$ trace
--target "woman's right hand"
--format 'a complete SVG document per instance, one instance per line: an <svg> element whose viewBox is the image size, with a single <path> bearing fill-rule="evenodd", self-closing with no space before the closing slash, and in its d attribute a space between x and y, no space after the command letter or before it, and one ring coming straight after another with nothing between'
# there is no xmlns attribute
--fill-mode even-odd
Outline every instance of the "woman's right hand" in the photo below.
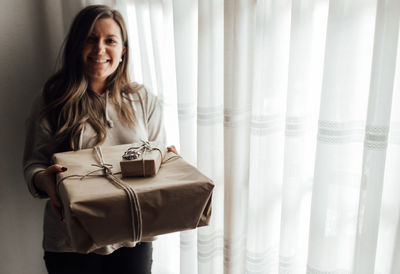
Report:
<svg viewBox="0 0 400 274"><path fill-rule="evenodd" d="M55 165L50 166L46 169L37 173L34 177L34 183L36 187L40 190L44 192L49 196L50 200L50 204L53 211L60 220L64 219L63 218L62 209L62 205L58 197L56 189L56 175L58 172L62 172L68 169L57 164L53 164Z"/></svg>

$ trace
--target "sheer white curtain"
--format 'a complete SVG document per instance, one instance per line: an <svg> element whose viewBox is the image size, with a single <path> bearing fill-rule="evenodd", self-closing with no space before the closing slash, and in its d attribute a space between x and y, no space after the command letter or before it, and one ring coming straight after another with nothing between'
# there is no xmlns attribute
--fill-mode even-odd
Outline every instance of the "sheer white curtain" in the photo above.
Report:
<svg viewBox="0 0 400 274"><path fill-rule="evenodd" d="M132 48L133 79L143 83L162 99L168 131L168 142L177 146L184 158L214 180L216 185L213 201L213 216L209 227L160 237L155 243L153 273L217 273L284 273L391 274L400 273L400 183L400 76L398 44L400 1L394 0L113 0L107 1L78 1L83 5L102 2L114 6L122 11L128 22Z"/></svg>

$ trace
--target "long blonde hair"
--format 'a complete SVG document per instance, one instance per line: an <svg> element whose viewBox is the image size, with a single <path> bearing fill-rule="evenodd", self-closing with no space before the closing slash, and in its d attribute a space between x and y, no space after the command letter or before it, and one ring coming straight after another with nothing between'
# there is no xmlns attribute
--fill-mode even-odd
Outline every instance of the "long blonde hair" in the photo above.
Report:
<svg viewBox="0 0 400 274"><path fill-rule="evenodd" d="M64 43L61 67L45 84L43 90L43 95L46 106L42 114L48 119L54 135L53 141L58 150L78 149L79 137L85 123L89 123L96 133L96 144L101 144L106 139L106 127L105 106L101 98L92 91L88 90L88 80L83 69L83 63L81 55L84 44L93 30L95 24L99 19L112 18L120 27L123 45L126 49L121 62L115 72L107 78L105 90L108 90L109 101L115 106L120 120L124 125L135 126L135 115L129 100L124 100L128 94L138 91L142 86L138 84L131 84L128 69L129 53L129 46L126 26L122 16L119 12L104 5L93 5L85 8L76 15Z"/></svg>

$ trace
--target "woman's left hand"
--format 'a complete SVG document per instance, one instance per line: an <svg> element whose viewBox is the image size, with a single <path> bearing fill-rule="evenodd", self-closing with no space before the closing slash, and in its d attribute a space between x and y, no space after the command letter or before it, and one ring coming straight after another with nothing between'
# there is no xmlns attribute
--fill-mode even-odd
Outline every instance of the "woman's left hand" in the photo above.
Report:
<svg viewBox="0 0 400 274"><path fill-rule="evenodd" d="M167 148L168 152L172 152L178 155L179 155L179 154L176 149L174 145L169 146Z"/></svg>

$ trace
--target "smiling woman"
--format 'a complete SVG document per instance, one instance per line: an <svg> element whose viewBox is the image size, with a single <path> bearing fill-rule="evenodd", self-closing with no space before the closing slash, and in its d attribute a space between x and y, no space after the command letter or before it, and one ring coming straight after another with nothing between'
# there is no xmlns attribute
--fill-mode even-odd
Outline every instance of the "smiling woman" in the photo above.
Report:
<svg viewBox="0 0 400 274"><path fill-rule="evenodd" d="M99 145L106 146L139 142L145 140L164 143L165 139L161 108L156 97L144 89L142 85L130 82L128 70L129 45L125 23L119 12L103 5L94 5L82 9L75 18L68 34L63 52L63 63L61 69L45 83L42 94L36 100L29 115L24 158L24 173L30 191L36 198L50 198L45 210L43 247L45 251L45 261L48 272L52 274L67 273L150 273L152 260L152 242L124 242L102 247L89 254L80 254L76 252L63 219L62 208L56 190L55 174L66 171L68 167L52 164L51 157L56 152L89 148Z"/></svg>
<svg viewBox="0 0 400 274"><path fill-rule="evenodd" d="M105 103L109 100L120 109L116 113L120 121L127 126L132 126L136 123L130 102L122 97L128 97L144 87L136 83L131 83L128 70L129 50L129 45L125 22L119 12L104 6L87 6L78 14L73 22L67 37L63 55L63 67L47 81L43 89L43 93L46 105L43 113L49 117L49 122L54 132L54 142L58 144L66 143L73 149L79 148L79 140L85 123L89 123L97 134L93 137L96 141L93 145L102 143L106 136L106 124L113 124L104 110ZM95 97L96 94L103 97ZM73 107L76 111L70 111Z"/></svg>

